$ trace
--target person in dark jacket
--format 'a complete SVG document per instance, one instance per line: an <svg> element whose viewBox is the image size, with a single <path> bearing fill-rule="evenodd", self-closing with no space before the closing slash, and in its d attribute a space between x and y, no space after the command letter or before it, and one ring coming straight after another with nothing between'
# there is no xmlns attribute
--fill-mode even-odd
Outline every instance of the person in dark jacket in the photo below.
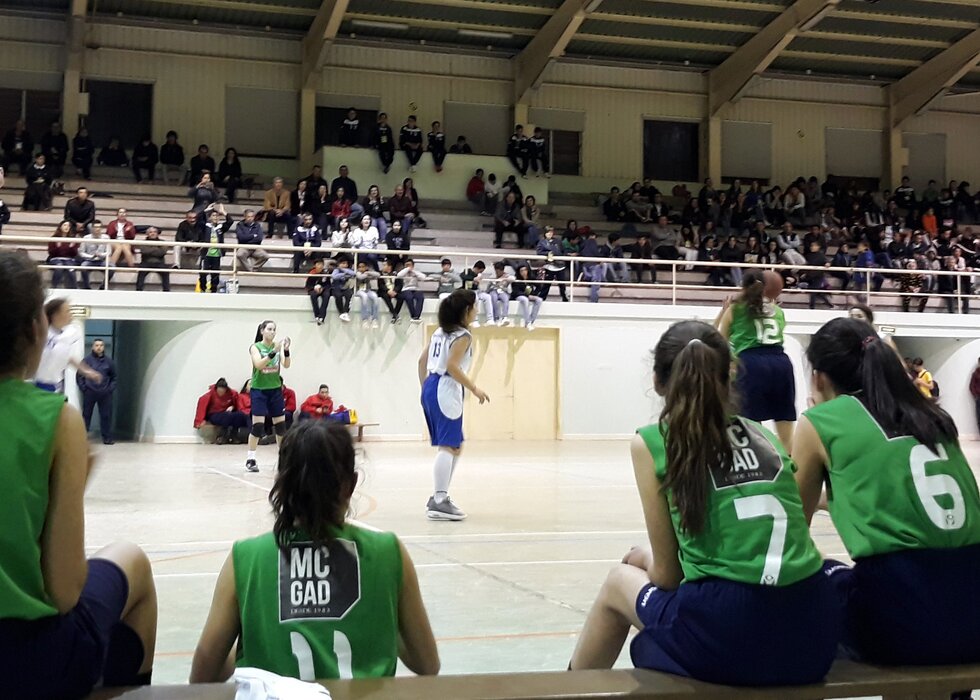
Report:
<svg viewBox="0 0 980 700"><path fill-rule="evenodd" d="M216 185L225 189L224 195L229 203L234 203L237 190L240 187L242 178L242 169L241 164L237 155L237 151L233 148L228 148L218 168Z"/></svg>
<svg viewBox="0 0 980 700"><path fill-rule="evenodd" d="M182 147L178 142L178 133L172 130L167 132L165 142L160 149L160 161L164 183L170 185L170 174L176 175L177 184L181 183L182 179L183 167L185 160L184 152Z"/></svg>
<svg viewBox="0 0 980 700"><path fill-rule="evenodd" d="M538 241L535 255L546 256L547 260L543 267L544 275L544 282L541 287L540 294L542 300L546 302L552 282L557 282L561 298L564 303L569 301L566 290L566 285L561 283L569 280L569 274L566 264L562 261L554 260L558 256L563 256L563 249L561 239L557 236L553 227L547 226L543 236Z"/></svg>
<svg viewBox="0 0 980 700"><path fill-rule="evenodd" d="M94 203L89 197L88 189L84 187L79 187L76 191L76 196L68 200L65 206L64 213L64 218L72 222L78 230L83 230L96 218L96 208Z"/></svg>
<svg viewBox="0 0 980 700"><path fill-rule="evenodd" d="M525 176L529 165L527 157L527 139L524 133L524 126L519 124L515 126L515 131L509 139L507 145L506 154L513 167L523 176Z"/></svg>
<svg viewBox="0 0 980 700"><path fill-rule="evenodd" d="M0 145L3 151L2 163L8 171L12 164L17 164L21 175L24 176L32 161L34 142L23 120L17 120L13 128L5 134Z"/></svg>
<svg viewBox="0 0 980 700"><path fill-rule="evenodd" d="M68 155L69 145L67 137L63 132L60 123L53 121L49 131L42 136L41 143L41 152L46 156L46 163L51 173L53 179L57 180L63 176L64 168Z"/></svg>
<svg viewBox="0 0 980 700"><path fill-rule="evenodd" d="M93 410L98 406L102 440L105 445L114 445L112 429L112 417L113 395L116 388L117 377L113 361L105 353L105 342L101 339L96 339L93 343L91 352L83 362L102 377L98 380L93 379L80 372L76 374L76 382L82 395L83 415L86 431L90 430Z"/></svg>
<svg viewBox="0 0 980 700"><path fill-rule="evenodd" d="M310 298L315 322L319 325L323 324L326 316L328 303L330 296L330 282L329 275L324 272L325 264L323 258L316 258L305 282L305 290Z"/></svg>
<svg viewBox="0 0 980 700"><path fill-rule="evenodd" d="M22 206L22 210L46 211L50 209L52 197L51 188L52 176L45 163L45 157L43 153L38 153L35 158L34 163L29 167L25 176L26 186Z"/></svg>
<svg viewBox="0 0 980 700"><path fill-rule="evenodd" d="M143 182L143 171L147 173L147 179L152 183L155 177L156 168L159 161L159 151L157 146L152 141L150 134L142 134L140 141L134 149L132 160L132 169L137 183Z"/></svg>
<svg viewBox="0 0 980 700"><path fill-rule="evenodd" d="M94 159L94 147L87 128L81 127L73 139L72 144L72 163L80 174L87 180L91 180L91 170Z"/></svg>
<svg viewBox="0 0 980 700"><path fill-rule="evenodd" d="M400 221L403 229L406 233L411 230L414 219L414 205L410 196L406 194L404 186L401 184L396 185L394 194L388 201L388 208L390 216L390 220L393 225L395 221Z"/></svg>
<svg viewBox="0 0 980 700"><path fill-rule="evenodd" d="M388 115L383 112L378 115L378 122L373 132L372 143L373 147L377 150L383 169L383 173L388 173L394 158L394 153L395 147L392 128L388 123Z"/></svg>
<svg viewBox="0 0 980 700"><path fill-rule="evenodd" d="M124 149L121 147L119 138L113 136L107 146L103 147L98 156L97 162L101 165L113 167L125 167L129 165L129 159Z"/></svg>
<svg viewBox="0 0 980 700"><path fill-rule="evenodd" d="M175 234L174 267L182 269L194 269L200 267L200 256L198 248L181 246L182 243L196 243L200 237L200 231L203 226L196 211L190 210L185 213L185 218L178 226Z"/></svg>
<svg viewBox="0 0 980 700"><path fill-rule="evenodd" d="M517 237L517 245L519 249L524 247L524 240L526 229L521 215L520 204L514 192L510 191L506 196L503 201L499 203L494 216L494 248L501 248L503 233L509 231L514 232Z"/></svg>
<svg viewBox="0 0 980 700"><path fill-rule="evenodd" d="M414 115L410 115L406 124L401 127L399 141L399 146L405 153L409 163L409 171L415 172L419 161L423 152L422 145L422 131L417 125L417 120Z"/></svg>
<svg viewBox="0 0 980 700"><path fill-rule="evenodd" d="M432 130L427 135L427 150L431 153L436 172L441 172L443 168L443 163L447 154L446 147L446 136L439 121L432 122Z"/></svg>
<svg viewBox="0 0 980 700"><path fill-rule="evenodd" d="M165 258L169 249L164 246L139 246L140 261L138 266L142 269L137 273L136 290L143 291L148 274L158 274L161 282L162 291L170 292L170 273L166 269ZM151 225L146 231L147 241L160 242L159 229ZM148 271L153 270L157 272Z"/></svg>
<svg viewBox="0 0 980 700"><path fill-rule="evenodd" d="M200 249L200 267L199 284L201 292L209 291L217 294L219 282L221 259L224 254L224 249L204 247ZM199 229L198 243L224 244L224 234L231 228L233 222L232 217L225 212L223 205L219 203L210 207L210 216L207 225ZM206 286L208 272L210 270L210 290Z"/></svg>
<svg viewBox="0 0 980 700"><path fill-rule="evenodd" d="M235 442L238 432L247 426L248 418L242 411L238 410L239 394L228 386L226 379L222 376L198 399L193 427L200 431L206 440L220 445L226 442Z"/></svg>
<svg viewBox="0 0 980 700"><path fill-rule="evenodd" d="M318 165L313 166L310 174L303 179L307 184L306 188L310 195L313 196L318 192L320 186L328 187L328 184L326 180L322 175L322 168Z"/></svg>
<svg viewBox="0 0 980 700"><path fill-rule="evenodd" d="M264 231L262 225L255 218L254 210L248 209L243 212L243 219L236 225L236 235L238 243L242 245L260 246L264 238ZM269 258L268 254L260 248L249 249L241 248L235 252L240 265L247 271L258 271L266 264Z"/></svg>
<svg viewBox="0 0 980 700"><path fill-rule="evenodd" d="M200 144L196 155L190 159L190 168L189 183L193 184L199 182L203 171L207 171L213 173L216 171L216 165L214 160L209 154L209 147L205 144Z"/></svg>
<svg viewBox="0 0 980 700"><path fill-rule="evenodd" d="M193 209L199 213L206 210L218 201L218 195L211 177L211 171L203 171L200 176L200 180L196 181L194 185L188 189L188 196L194 200Z"/></svg>
<svg viewBox="0 0 980 700"><path fill-rule="evenodd" d="M340 129L339 144L342 147L355 147L360 145L360 121L356 110L352 106L348 111Z"/></svg>
<svg viewBox="0 0 980 700"><path fill-rule="evenodd" d="M2 234L3 226L10 222L10 211L7 205L0 199L0 234Z"/></svg>

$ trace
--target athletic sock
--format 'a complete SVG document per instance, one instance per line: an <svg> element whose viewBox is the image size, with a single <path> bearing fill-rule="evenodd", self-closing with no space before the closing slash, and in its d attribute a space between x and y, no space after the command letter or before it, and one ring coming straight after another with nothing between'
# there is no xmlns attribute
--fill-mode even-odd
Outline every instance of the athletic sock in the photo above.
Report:
<svg viewBox="0 0 980 700"><path fill-rule="evenodd" d="M255 460L256 458L256 451L254 450L248 450L247 453L247 460Z"/></svg>
<svg viewBox="0 0 980 700"><path fill-rule="evenodd" d="M436 456L434 466L434 496L437 503L443 502L447 495L452 476L453 460L453 456L450 452L443 450L439 450Z"/></svg>
<svg viewBox="0 0 980 700"><path fill-rule="evenodd" d="M450 481L454 475L460 456L461 455L457 454L453 455L452 462L452 466L450 474Z"/></svg>

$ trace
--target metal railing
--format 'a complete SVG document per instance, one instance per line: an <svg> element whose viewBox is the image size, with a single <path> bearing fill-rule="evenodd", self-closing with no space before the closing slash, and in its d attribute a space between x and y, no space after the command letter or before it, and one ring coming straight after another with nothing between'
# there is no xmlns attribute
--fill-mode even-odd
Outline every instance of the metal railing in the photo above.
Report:
<svg viewBox="0 0 980 700"><path fill-rule="evenodd" d="M754 265L739 263L657 259L593 258L574 256L542 256L514 250L512 256L500 249L475 252L424 247L405 251L381 249L317 247L309 248L271 243L259 245L139 240L124 241L102 237L96 241L110 250L100 265L54 265L39 263L41 270L103 273L102 288L109 290L110 275L120 273L163 273L198 277L215 274L229 274L234 283L254 277L304 280L310 275L309 271L299 273L241 269L237 251L262 249L271 259L281 257L292 260L293 255L309 251L310 255L326 258L342 253L352 257L352 269L364 258L374 262L388 256L438 263L444 258L463 259L463 269L468 269L478 260L483 260L491 271L493 261L499 260L541 266L549 263L566 265L567 277L545 280L534 277L532 283L567 287L570 301L584 289L611 289L615 295L625 289L669 290L671 305L678 304L678 291L719 291L735 289L735 285L697 284L678 281L678 273L696 268L701 275L707 270L758 269L792 271L798 280L807 273L845 273L852 281L863 275L860 288L787 288L784 295L862 295L868 304L876 297L898 295L912 300L935 297L955 301L956 312L961 312L974 295L971 284L974 270L958 271L906 270L902 269L768 264ZM215 270L174 266L161 268L120 266L109 263L114 249L126 244L133 248L156 247L185 250L216 249L230 253L230 266ZM953 291L904 291L896 287L886 290L875 290L877 276L895 281L905 276L915 276L938 283L939 277L954 277ZM670 282L608 281L605 273L600 282L580 278L580 274L596 265L615 266L631 278L634 271L652 271L652 279L658 279L658 272L670 271ZM82 246L86 239L78 238L9 235L0 235L0 247L47 251L49 242ZM178 252L173 250L175 264L180 262ZM429 282L433 281L439 274L429 273ZM484 276L484 283L493 278L491 273Z"/></svg>

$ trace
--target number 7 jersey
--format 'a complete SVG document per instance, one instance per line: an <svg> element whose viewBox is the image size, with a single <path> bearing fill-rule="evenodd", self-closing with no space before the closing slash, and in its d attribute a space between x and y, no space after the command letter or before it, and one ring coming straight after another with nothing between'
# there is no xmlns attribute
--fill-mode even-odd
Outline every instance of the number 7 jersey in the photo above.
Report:
<svg viewBox="0 0 980 700"><path fill-rule="evenodd" d="M804 413L816 431L828 455L828 506L834 524L852 559L904 550L954 548L980 543L980 499L976 480L956 440L938 445L935 452L910 436L888 436L858 398L846 395L815 406Z"/></svg>

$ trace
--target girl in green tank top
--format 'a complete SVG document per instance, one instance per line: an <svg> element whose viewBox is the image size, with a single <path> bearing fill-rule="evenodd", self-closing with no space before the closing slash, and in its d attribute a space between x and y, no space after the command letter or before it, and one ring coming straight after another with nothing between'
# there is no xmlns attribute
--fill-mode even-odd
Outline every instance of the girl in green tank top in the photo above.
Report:
<svg viewBox="0 0 980 700"><path fill-rule="evenodd" d="M964 663L980 661L980 607L973 588L980 577L980 495L974 475L959 445L957 429L951 417L913 385L897 352L865 321L841 317L824 325L813 337L806 354L813 371L812 390L816 405L803 414L793 455L799 467L797 477L807 518L812 518L826 483L828 511L855 567L836 569L848 608L847 645L869 661L888 664Z"/></svg>
<svg viewBox="0 0 980 700"><path fill-rule="evenodd" d="M660 422L640 429L632 444L633 463L651 548L634 548L611 573L589 615L570 664L573 669L610 668L617 659L631 625L641 630L631 645L633 664L725 684L748 685L798 684L818 681L828 671L836 650L839 627L833 593L821 572L823 561L809 535L793 473L795 468L776 437L754 422L732 414L730 407L730 350L727 341L712 326L695 320L674 323L658 342L654 355L654 386L665 399ZM735 648L750 648L761 663L747 663Z"/></svg>
<svg viewBox="0 0 980 700"><path fill-rule="evenodd" d="M306 681L393 676L398 658L417 674L436 674L439 669L438 652L421 596L414 566L407 551L394 534L377 531L345 520L356 483L355 450L347 427L320 421L310 421L296 425L283 440L275 482L269 498L276 519L272 532L235 543L219 574L210 612L195 653L190 677L191 683L224 682L234 671L227 662L232 649L237 648L235 666L257 668Z"/></svg>

